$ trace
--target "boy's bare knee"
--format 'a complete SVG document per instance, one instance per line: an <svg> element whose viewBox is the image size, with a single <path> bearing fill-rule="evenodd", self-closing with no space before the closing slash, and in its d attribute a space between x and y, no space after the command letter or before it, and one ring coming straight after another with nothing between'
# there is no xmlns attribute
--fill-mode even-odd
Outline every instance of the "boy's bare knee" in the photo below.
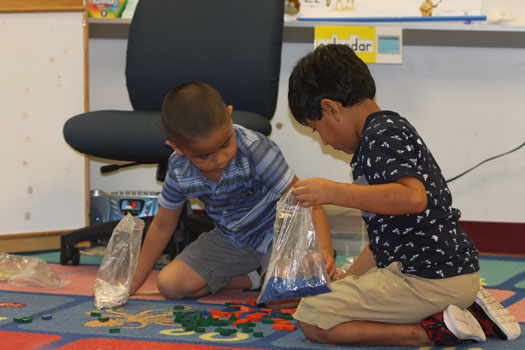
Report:
<svg viewBox="0 0 525 350"><path fill-rule="evenodd" d="M185 269L185 264L181 264L178 262L173 262L161 270L157 278L157 287L161 295L169 299L182 299L190 297L200 296L207 285L205 280L199 276L192 270Z"/></svg>
<svg viewBox="0 0 525 350"><path fill-rule="evenodd" d="M169 299L181 299L185 298L185 294L181 289L180 291L181 284L177 283L177 279L162 271L161 271L157 278L157 287L161 295Z"/></svg>

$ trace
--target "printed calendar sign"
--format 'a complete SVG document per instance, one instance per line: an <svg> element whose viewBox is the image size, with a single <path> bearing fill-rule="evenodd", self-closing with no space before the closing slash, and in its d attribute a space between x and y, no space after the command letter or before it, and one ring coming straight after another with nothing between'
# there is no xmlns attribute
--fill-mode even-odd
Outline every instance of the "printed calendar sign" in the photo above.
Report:
<svg viewBox="0 0 525 350"><path fill-rule="evenodd" d="M360 26L315 26L315 46L332 43L343 44L348 45L365 63L381 63L402 64L402 29L399 27L382 27Z"/></svg>

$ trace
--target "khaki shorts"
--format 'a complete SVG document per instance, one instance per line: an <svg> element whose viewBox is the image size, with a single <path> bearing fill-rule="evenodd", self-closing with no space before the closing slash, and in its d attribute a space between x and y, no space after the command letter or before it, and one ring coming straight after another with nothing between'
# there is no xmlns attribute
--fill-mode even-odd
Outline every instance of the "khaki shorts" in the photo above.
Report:
<svg viewBox="0 0 525 350"><path fill-rule="evenodd" d="M395 262L384 268L373 268L362 276L349 276L345 278L331 283L332 292L302 299L294 315L296 320L327 330L339 324L353 320L392 323L418 323L423 319L435 313L445 310L449 305L453 304L463 308L469 307L474 301L480 287L479 272L443 279L428 279L401 273L401 263Z"/></svg>

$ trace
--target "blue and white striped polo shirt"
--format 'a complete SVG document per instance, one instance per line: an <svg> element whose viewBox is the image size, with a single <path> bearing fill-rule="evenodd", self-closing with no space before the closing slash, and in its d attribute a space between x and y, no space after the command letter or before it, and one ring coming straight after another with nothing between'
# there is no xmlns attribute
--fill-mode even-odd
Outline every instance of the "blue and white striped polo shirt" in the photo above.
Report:
<svg viewBox="0 0 525 350"><path fill-rule="evenodd" d="M196 197L204 203L206 212L223 235L232 241L233 245L239 247L250 246L262 253L266 253L272 241L275 216L276 204L282 193L293 180L295 173L286 162L279 148L274 142L262 135L238 125L233 125L237 144L237 155L231 160L218 183L207 179L200 172L186 157L173 153L169 160L169 168L159 200L160 205L167 209L177 209L183 206L186 199Z"/></svg>

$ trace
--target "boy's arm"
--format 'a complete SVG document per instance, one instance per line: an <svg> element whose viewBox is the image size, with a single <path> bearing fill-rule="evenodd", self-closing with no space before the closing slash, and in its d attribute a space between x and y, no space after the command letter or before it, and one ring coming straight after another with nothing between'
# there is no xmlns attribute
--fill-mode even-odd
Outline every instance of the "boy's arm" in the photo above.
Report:
<svg viewBox="0 0 525 350"><path fill-rule="evenodd" d="M335 275L337 271L335 263L334 254L332 243L331 234L329 225L324 209L321 205L317 205L312 208L312 219L315 230L320 242L323 257L328 275L331 279ZM283 196L289 190L293 188L294 186L299 180L296 176L294 178L287 188L283 192Z"/></svg>
<svg viewBox="0 0 525 350"><path fill-rule="evenodd" d="M355 275L359 276L362 275L372 268L376 266L376 262L372 252L369 248L368 244L363 250L356 260L344 274L343 278L349 275Z"/></svg>
<svg viewBox="0 0 525 350"><path fill-rule="evenodd" d="M313 224L316 232L319 239L322 251L322 255L325 261L327 273L330 278L333 278L337 271L334 255L334 250L332 244L332 239L329 225L324 208L320 205L312 207L312 214Z"/></svg>
<svg viewBox="0 0 525 350"><path fill-rule="evenodd" d="M425 188L423 184L419 179L412 177L402 177L392 183L376 185L364 185L344 183L340 183L320 178L311 178L299 181L295 184L294 193L296 198L305 207L309 207L313 205L332 204L345 207L349 207L385 215L401 215L419 213L425 210L427 205L427 197Z"/></svg>
<svg viewBox="0 0 525 350"><path fill-rule="evenodd" d="M130 295L133 295L142 285L147 278L154 267L157 261L175 232L180 216L183 207L173 210L171 210L160 207L153 220L146 234L140 253L137 265L130 288Z"/></svg>

